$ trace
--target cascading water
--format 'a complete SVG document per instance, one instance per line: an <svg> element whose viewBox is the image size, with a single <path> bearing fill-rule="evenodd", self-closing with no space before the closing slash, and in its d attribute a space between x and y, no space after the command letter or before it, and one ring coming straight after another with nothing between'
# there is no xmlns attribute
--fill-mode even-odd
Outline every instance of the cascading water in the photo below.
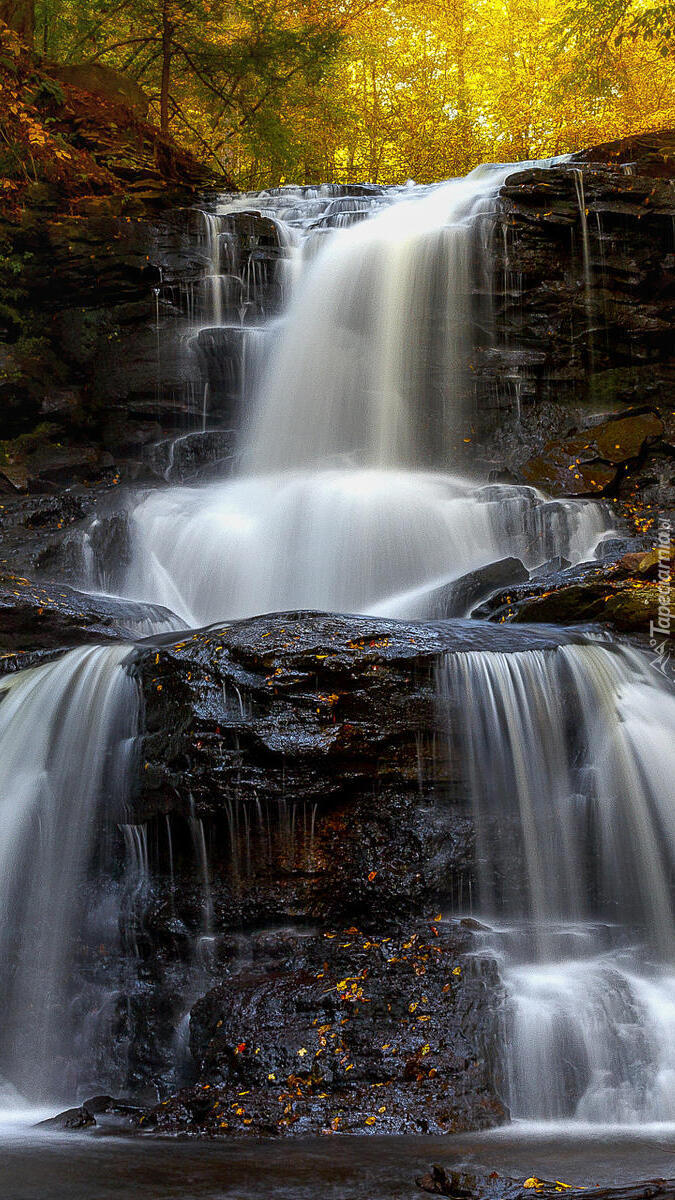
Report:
<svg viewBox="0 0 675 1200"><path fill-rule="evenodd" d="M571 1117L592 1122L639 1122L675 1119L675 974L672 967L675 936L672 884L675 860L675 695L639 652L594 643L506 655L474 652L449 656L439 683L450 743L465 763L476 819L481 906L496 929L489 939L502 958L506 998L503 1026L505 1088L512 1116L539 1119Z"/></svg>
<svg viewBox="0 0 675 1200"><path fill-rule="evenodd" d="M251 251L243 267L236 240L243 227L251 245L257 236L246 198L200 220L206 270L189 302L190 333L210 381L251 406L241 425L237 474L210 486L157 490L140 499L130 514L130 563L114 590L169 606L186 625L301 607L425 617L435 591L467 572L512 554L531 567L562 553L576 563L591 553L608 522L600 505L548 500L533 489L469 481L447 472L470 435L472 404L470 349L478 312L487 332L491 323L483 270L493 198L512 167L488 169L439 188L337 195L294 191L258 199L281 274ZM514 1116L626 1120L675 1117L675 978L667 967L675 939L670 884L675 853L672 735L675 701L638 654L591 643L505 656L477 653L451 656L439 686L450 717L448 738L463 755L476 810L482 902L498 924L507 997L504 1015L507 1091ZM124 666L130 647L89 647L0 683L0 777L4 782L0 840L0 896L6 916L0 938L7 1015L0 1045L0 1070L33 1096L69 1088L69 1061L92 1059L68 977L74 934L88 947L115 941L124 913L142 909L148 882L147 843L142 832L127 824L123 806L138 717L136 685ZM107 825L122 825L130 869L109 903L87 910L84 886L97 834ZM210 960L212 910L205 829L195 816L191 824L204 901L202 949ZM110 1005L103 994L91 1006L98 1039ZM112 587L109 562L96 561L91 578ZM237 371L227 375L234 343L242 350ZM204 425L211 416L209 383L204 396ZM176 1031L176 1046L185 1044L185 1018Z"/></svg>
<svg viewBox="0 0 675 1200"><path fill-rule="evenodd" d="M428 594L468 571L510 554L534 566L562 551L577 562L591 551L606 525L600 506L546 501L533 490L494 486L482 488L452 476L420 472L336 469L249 477L207 487L152 493L131 515L134 560L124 588L137 598L151 597L179 614L189 625L299 607L389 615L424 616Z"/></svg>
<svg viewBox="0 0 675 1200"><path fill-rule="evenodd" d="M77 1079L89 1069L96 1080L96 1042L101 1039L108 987L92 988L86 999L91 1040L87 1046L74 977L74 947L79 943L94 957L103 945L108 955L119 936L119 910L124 896L124 883L94 901L86 888L95 851L100 859L105 830L124 819L124 806L134 765L140 701L137 684L126 668L130 645L80 647L46 665L28 669L0 681L0 952L3 1019L0 1034L0 1073L32 1101L59 1096L69 1099Z"/></svg>
<svg viewBox="0 0 675 1200"><path fill-rule="evenodd" d="M445 472L471 427L469 351L479 304L489 306L483 274L490 216L498 189L513 167L492 167L437 188L392 192L377 199L377 209L346 229L307 228L307 206L314 212L316 197L282 210L310 247L287 313L267 327L272 345L240 434L239 467L235 477L206 487L156 491L140 502L131 514L132 565L121 586L128 595L164 603L190 624L296 607L424 617L433 590L502 556L518 556L530 567L560 553L576 562L591 553L608 521L600 505L547 501L533 489L496 485L486 488ZM225 211L222 221L250 219L239 203ZM209 225L211 246L218 241ZM311 243L321 234L317 252Z"/></svg>

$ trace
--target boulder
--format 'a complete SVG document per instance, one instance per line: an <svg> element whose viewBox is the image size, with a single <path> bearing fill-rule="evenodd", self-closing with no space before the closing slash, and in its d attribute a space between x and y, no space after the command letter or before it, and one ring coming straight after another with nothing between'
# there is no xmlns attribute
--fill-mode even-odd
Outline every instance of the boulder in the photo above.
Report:
<svg viewBox="0 0 675 1200"><path fill-rule="evenodd" d="M180 625L175 615L162 607L81 592L62 584L36 583L15 575L0 575L0 671L16 670L48 652L59 652L83 643L97 643L114 640L132 640L150 633L159 627L176 628Z"/></svg>
<svg viewBox="0 0 675 1200"><path fill-rule="evenodd" d="M192 1052L199 1067L199 1080L144 1117L141 1128L225 1136L336 1133L384 1134L447 1133L494 1126L504 1120L505 1112L491 1085L487 1049L491 1034L491 1008L501 991L495 965L468 958L473 938L457 923L436 921L431 909L428 921L366 930L353 926L314 932L277 931L258 938L257 956L207 993L191 1010L190 1032Z"/></svg>
<svg viewBox="0 0 675 1200"><path fill-rule="evenodd" d="M54 1117L42 1121L37 1124L36 1128L57 1131L79 1131L90 1128L96 1125L96 1119L86 1106L81 1106L68 1109Z"/></svg>
<svg viewBox="0 0 675 1200"><path fill-rule="evenodd" d="M548 443L540 454L526 461L520 469L521 476L528 483L552 492L556 496L576 497L608 494L615 491L619 479L632 464L645 457L650 447L662 439L664 432L664 425L658 413L650 410L615 416L609 420L586 428L563 440Z"/></svg>
<svg viewBox="0 0 675 1200"><path fill-rule="evenodd" d="M425 616L431 620L437 620L456 615L469 615L474 607L498 589L507 585L521 583L529 578L529 573L520 559L509 557L494 562L467 573L451 583L435 589L424 598Z"/></svg>
<svg viewBox="0 0 675 1200"><path fill-rule="evenodd" d="M583 564L542 578L532 578L529 583L495 594L476 611L476 616L498 622L541 622L570 625L580 622L598 622L617 632L645 634L651 641L661 628L667 641L671 633L672 613L671 597L675 563L675 552L670 545L647 550L630 552L617 559Z"/></svg>

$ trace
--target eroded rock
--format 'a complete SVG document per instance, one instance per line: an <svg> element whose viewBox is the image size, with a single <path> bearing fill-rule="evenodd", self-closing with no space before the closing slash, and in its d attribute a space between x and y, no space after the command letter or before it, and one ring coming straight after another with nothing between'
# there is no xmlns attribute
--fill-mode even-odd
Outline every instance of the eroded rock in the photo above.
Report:
<svg viewBox="0 0 675 1200"><path fill-rule="evenodd" d="M628 553L614 562L586 564L547 576L496 594L476 611L477 616L495 621L540 622L569 625L581 622L598 622L622 633L640 633L652 636L659 627L662 607L669 607L674 571L674 556L672 546Z"/></svg>
<svg viewBox="0 0 675 1200"><path fill-rule="evenodd" d="M141 1125L163 1131L234 1135L344 1133L439 1133L491 1127L506 1116L490 1082L491 1009L501 988L493 963L467 959L472 937L455 922L441 923L431 911L427 923L365 931L355 926L302 934L268 933L266 955L236 969L197 1003L191 1014L191 1046L200 1071L199 1081L150 1113Z"/></svg>
<svg viewBox="0 0 675 1200"><path fill-rule="evenodd" d="M15 575L0 575L0 670L19 669L26 664L25 655L32 661L40 651L59 652L83 643L97 643L113 640L132 640L149 634L160 625L175 628L180 624L174 615L162 607L80 592L64 584L36 583Z"/></svg>
<svg viewBox="0 0 675 1200"><path fill-rule="evenodd" d="M605 495L616 491L619 480L632 466L645 458L649 450L664 437L664 425L657 411L646 410L641 412L618 415L609 420L582 430L563 440L547 443L541 454L527 460L519 471L526 482L558 495L574 497Z"/></svg>

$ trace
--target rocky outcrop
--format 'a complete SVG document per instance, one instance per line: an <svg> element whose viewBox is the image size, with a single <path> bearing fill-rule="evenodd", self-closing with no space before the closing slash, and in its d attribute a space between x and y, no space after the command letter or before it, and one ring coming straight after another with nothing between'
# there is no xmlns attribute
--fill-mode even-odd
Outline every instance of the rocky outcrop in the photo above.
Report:
<svg viewBox="0 0 675 1200"><path fill-rule="evenodd" d="M115 475L115 464L141 461L145 443L159 441L165 431L179 432L192 404L184 388L187 349L177 337L158 358L157 312L153 290L173 272L198 276L203 268L198 249L187 237L181 213L160 215L136 201L114 197L83 200L64 215L35 207L21 224L0 228L7 252L0 264L0 294L11 286L14 303L5 318L5 345L0 348L0 398L3 414L0 424L0 479L7 491L53 491L77 478L88 482ZM2 277L2 264L21 273L20 283Z"/></svg>
<svg viewBox="0 0 675 1200"><path fill-rule="evenodd" d="M472 365L488 460L500 471L507 467L518 479L536 476L556 494L571 494L557 447L562 441L562 457L583 458L577 495L616 489L627 497L634 477L641 479L638 491L672 507L672 434L655 438L635 456L609 460L602 450L587 456L588 429L606 417L621 418L626 411L646 407L667 426L671 418L675 391L670 330L673 318L670 279L673 263L672 223L675 212L673 165L674 133L660 132L593 148L549 169L531 168L511 174L501 191L488 271L496 324L488 345L477 347Z"/></svg>
<svg viewBox="0 0 675 1200"><path fill-rule="evenodd" d="M607 411L615 404L663 400L663 385L669 383L671 303L669 277L675 195L673 184L674 133L660 133L611 148L598 147L550 169L531 168L510 175L500 194L493 274L498 335L503 345L502 370L508 369L510 346L516 355L512 363L524 402L538 405L549 400L570 405L588 403L592 410ZM653 172L654 159L662 165L658 175ZM620 161L635 152L631 163Z"/></svg>
<svg viewBox="0 0 675 1200"><path fill-rule="evenodd" d="M376 931L353 926L314 932L271 931L258 937L253 961L232 973L203 997L191 1011L191 1048L199 1069L199 1081L147 1114L140 1126L161 1131L207 1133L212 1136L338 1133L443 1133L489 1127L504 1119L504 1109L495 1096L486 1059L491 1030L490 1011L501 989L494 965L468 959L473 937L457 922L443 922L431 911L428 921L397 928L390 923Z"/></svg>
<svg viewBox="0 0 675 1200"><path fill-rule="evenodd" d="M125 816L126 841L146 848L146 872L126 903L122 942L76 968L88 978L125 978L116 1019L126 1056L127 1085L137 1096L153 1084L168 1099L139 1118L141 1128L214 1134L446 1131L491 1126L506 1116L495 1086L494 1022L502 987L478 923L455 920L474 884L473 824L462 767L437 740L436 673L446 654L472 648L554 650L564 633L462 621L427 624L308 613L286 613L178 634L174 632L137 639L129 661L142 693L144 717L136 783ZM20 642L33 622L33 642L50 655L75 641L130 635L134 609L67 589L5 579L5 636ZM176 1033L189 1013L189 1048L177 1051ZM120 827L116 823L109 836L123 854ZM6 670L27 662L17 654Z"/></svg>
<svg viewBox="0 0 675 1200"><path fill-rule="evenodd" d="M154 291L177 275L198 278L204 266L199 247L189 240L181 210L195 203L200 188L226 184L139 115L144 96L132 82L101 64L53 68L36 62L12 41L0 57L0 91L15 98L8 111L0 168L5 182L0 207L0 491L55 491L76 479L95 481L114 465L141 461L143 444L159 439L163 430L182 431L190 404L184 393L185 361L178 342L160 357L157 352L158 311Z"/></svg>
<svg viewBox="0 0 675 1200"><path fill-rule="evenodd" d="M93 596L73 589L64 584L37 584L18 576L0 574L0 670L19 669L26 664L26 654L32 662L42 651L59 652L84 643L100 643L111 640L132 640L149 634L158 627L179 628L179 623L173 614L160 606L150 605L103 596Z"/></svg>
<svg viewBox="0 0 675 1200"><path fill-rule="evenodd" d="M476 610L475 617L501 622L542 622L568 625L578 622L597 622L616 632L645 634L655 644L670 639L670 597L673 585L674 547L666 544L646 551L639 550L626 554L612 562L590 563L556 572L497 593Z"/></svg>
<svg viewBox="0 0 675 1200"><path fill-rule="evenodd" d="M645 409L616 415L604 422L593 424L565 439L548 443L540 454L526 461L520 469L521 476L531 484L557 495L574 497L617 494L620 482L632 468L644 462L649 454L656 446L675 460L675 448L665 440L665 425L655 410Z"/></svg>

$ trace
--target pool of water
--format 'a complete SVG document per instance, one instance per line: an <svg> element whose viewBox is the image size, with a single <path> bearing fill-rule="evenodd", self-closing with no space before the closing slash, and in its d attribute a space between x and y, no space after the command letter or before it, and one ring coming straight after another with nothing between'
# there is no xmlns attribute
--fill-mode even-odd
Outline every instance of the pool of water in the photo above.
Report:
<svg viewBox="0 0 675 1200"><path fill-rule="evenodd" d="M521 1178L533 1174L580 1185L619 1183L659 1176L675 1177L675 1126L648 1126L638 1129L592 1128L561 1126L513 1126L497 1132L441 1138L330 1137L289 1141L223 1141L218 1143L120 1136L102 1131L81 1134L44 1132L29 1127L25 1120L0 1125L0 1196L8 1200L173 1200L335 1200L422 1200L414 1179L435 1161L447 1167L461 1163L479 1164Z"/></svg>

